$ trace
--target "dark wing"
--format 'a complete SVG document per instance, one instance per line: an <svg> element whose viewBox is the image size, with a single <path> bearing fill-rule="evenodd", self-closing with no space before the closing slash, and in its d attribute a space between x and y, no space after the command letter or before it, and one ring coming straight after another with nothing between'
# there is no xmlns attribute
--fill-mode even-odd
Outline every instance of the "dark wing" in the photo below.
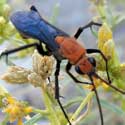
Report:
<svg viewBox="0 0 125 125"><path fill-rule="evenodd" d="M43 19L40 15L37 10L31 7L31 10L29 11L19 11L13 14L10 18L12 22L18 31L26 36L34 38L39 40L45 43L50 50L53 51L59 48L58 44L55 41L55 37L58 36L70 36L61 30L52 25Z"/></svg>

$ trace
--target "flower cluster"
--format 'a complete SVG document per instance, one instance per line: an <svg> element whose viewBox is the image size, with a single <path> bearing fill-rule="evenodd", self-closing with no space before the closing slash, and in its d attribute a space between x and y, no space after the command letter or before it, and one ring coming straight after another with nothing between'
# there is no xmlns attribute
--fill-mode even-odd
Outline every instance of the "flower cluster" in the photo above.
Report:
<svg viewBox="0 0 125 125"><path fill-rule="evenodd" d="M32 107L27 105L27 104L21 101L19 101L14 98L10 96L5 98L4 97L3 103L5 103L5 108L4 106L3 112L8 114L9 116L9 121L12 122L16 121L17 120L20 122L22 119L24 117L30 113L32 112Z"/></svg>
<svg viewBox="0 0 125 125"><path fill-rule="evenodd" d="M16 83L21 84L26 83L30 83L36 87L40 87L45 83L46 83L47 78L51 75L53 67L53 65L54 61L52 57L44 56L42 57L35 49L33 56L32 55L33 63L33 68L32 70L28 70L28 69L17 66L13 66L9 67L9 68L6 73L1 76L2 79L9 83L15 84Z"/></svg>
<svg viewBox="0 0 125 125"><path fill-rule="evenodd" d="M22 118L23 118L28 115L28 114L32 112L32 108L31 106L27 106L29 105L25 102L21 101L19 101L13 97L8 93L6 89L1 86L0 87L0 108L2 108L2 111L7 114L8 118L9 123L10 122L13 122L17 120L18 124L18 125L22 125Z"/></svg>
<svg viewBox="0 0 125 125"><path fill-rule="evenodd" d="M100 28L98 32L98 47L104 54L108 60L114 57L116 53L115 52L115 48L113 39L113 35L111 30L108 25L109 24L104 23Z"/></svg>
<svg viewBox="0 0 125 125"><path fill-rule="evenodd" d="M101 86L106 90L108 87L108 85L107 85L99 79L98 79L94 77L93 76L93 80L96 88L99 88L97 87ZM93 90L94 86L93 88L93 85L84 85L83 88L91 90ZM100 76L106 79L107 75L104 73L100 71L98 72L100 75Z"/></svg>

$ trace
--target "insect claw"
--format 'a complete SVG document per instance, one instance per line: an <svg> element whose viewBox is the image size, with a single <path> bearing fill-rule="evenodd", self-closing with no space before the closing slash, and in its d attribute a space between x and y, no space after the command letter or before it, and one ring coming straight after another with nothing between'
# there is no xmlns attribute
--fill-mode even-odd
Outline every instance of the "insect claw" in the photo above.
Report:
<svg viewBox="0 0 125 125"><path fill-rule="evenodd" d="M60 95L59 97L65 99L65 97Z"/></svg>
<svg viewBox="0 0 125 125"><path fill-rule="evenodd" d="M38 12L35 6L33 4L30 8L30 10L32 10Z"/></svg>

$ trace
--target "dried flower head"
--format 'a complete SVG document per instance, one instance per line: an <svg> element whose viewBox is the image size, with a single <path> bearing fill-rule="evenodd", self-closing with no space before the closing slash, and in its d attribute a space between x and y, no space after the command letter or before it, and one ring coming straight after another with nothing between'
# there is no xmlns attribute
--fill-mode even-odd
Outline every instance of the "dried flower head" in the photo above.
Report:
<svg viewBox="0 0 125 125"><path fill-rule="evenodd" d="M45 88L47 88L47 92L53 97L55 96L55 85L52 83L46 85L48 86Z"/></svg>
<svg viewBox="0 0 125 125"><path fill-rule="evenodd" d="M46 79L51 75L53 68L54 59L52 57L48 56L41 56L35 49L33 56L32 55L33 65L33 69L32 71L25 68L24 68L17 66L13 66L9 67L9 68L6 73L1 76L1 80L2 79L8 82L9 83L16 83L20 84L25 83L31 83L33 86L38 87L44 86L46 85L42 85L46 83Z"/></svg>
<svg viewBox="0 0 125 125"><path fill-rule="evenodd" d="M28 79L29 83L30 83L35 87L41 87L44 82L45 82L40 75L34 72L28 75Z"/></svg>
<svg viewBox="0 0 125 125"><path fill-rule="evenodd" d="M3 75L1 77L2 79L9 83L27 83L28 81L28 77L27 79L28 75L32 72L31 71L21 67L17 66L12 66L8 68L7 72Z"/></svg>
<svg viewBox="0 0 125 125"><path fill-rule="evenodd" d="M52 57L48 56L41 56L35 49L33 56L32 55L33 63L33 71L40 75L43 79L44 79L48 78L51 74L52 73L53 65L54 61Z"/></svg>

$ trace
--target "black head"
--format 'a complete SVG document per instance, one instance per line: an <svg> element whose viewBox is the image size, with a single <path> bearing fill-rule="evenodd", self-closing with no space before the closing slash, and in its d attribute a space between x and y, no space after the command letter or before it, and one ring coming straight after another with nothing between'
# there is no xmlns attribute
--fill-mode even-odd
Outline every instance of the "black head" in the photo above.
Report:
<svg viewBox="0 0 125 125"><path fill-rule="evenodd" d="M75 71L79 74L85 74L80 70L79 66L75 66Z"/></svg>
<svg viewBox="0 0 125 125"><path fill-rule="evenodd" d="M87 58L88 62L92 65L92 69L91 70L88 70L88 72L86 72L86 74L93 74L95 72L95 67L96 67L96 60L93 57L89 57ZM86 64L88 63L85 64L85 63L82 64L84 65L83 71L81 70L80 65L77 65L75 67L76 72L80 74L85 74L84 72L84 67L86 71L86 67L87 65ZM86 65L86 66L85 65Z"/></svg>
<svg viewBox="0 0 125 125"><path fill-rule="evenodd" d="M89 57L88 59L89 61L93 66L94 67L96 67L96 61L94 57Z"/></svg>

